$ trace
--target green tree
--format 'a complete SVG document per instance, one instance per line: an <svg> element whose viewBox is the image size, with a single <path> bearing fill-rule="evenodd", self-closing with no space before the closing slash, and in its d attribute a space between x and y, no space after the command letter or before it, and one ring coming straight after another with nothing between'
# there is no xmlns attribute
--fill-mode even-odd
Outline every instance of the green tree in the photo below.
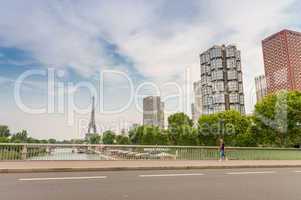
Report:
<svg viewBox="0 0 301 200"><path fill-rule="evenodd" d="M138 126L140 127L136 127L136 128L129 131L129 138L132 144L133 144L137 145L142 144L142 139L144 134L145 126Z"/></svg>
<svg viewBox="0 0 301 200"><path fill-rule="evenodd" d="M187 125L192 127L193 126L193 122L189 117L189 116L184 113L176 113L174 114L169 116L168 119L168 127L170 128L174 128L172 127L176 128L180 126L185 126Z"/></svg>
<svg viewBox="0 0 301 200"><path fill-rule="evenodd" d="M19 132L12 136L11 141L17 143L26 143L27 141L28 134L26 130L21 130L23 131Z"/></svg>
<svg viewBox="0 0 301 200"><path fill-rule="evenodd" d="M199 120L198 127L199 131L199 137L202 145L209 145L209 146L218 144L218 138L224 138L225 142L228 146L240 146L246 144L245 140L251 136L248 131L251 125L251 122L248 117L242 115L238 112L233 110L226 111L214 114L202 116Z"/></svg>
<svg viewBox="0 0 301 200"><path fill-rule="evenodd" d="M144 126L144 130L142 138L142 144L145 145L154 145L156 141L156 136L158 129L157 127L149 126Z"/></svg>
<svg viewBox="0 0 301 200"><path fill-rule="evenodd" d="M41 142L40 143L44 144L48 143L48 140L44 139L43 139L39 141Z"/></svg>
<svg viewBox="0 0 301 200"><path fill-rule="evenodd" d="M35 143L36 144L41 143L41 141L37 139L30 137L29 136L26 140L26 143Z"/></svg>
<svg viewBox="0 0 301 200"><path fill-rule="evenodd" d="M68 142L71 144L84 144L85 142L85 140L81 139L70 139L72 140Z"/></svg>
<svg viewBox="0 0 301 200"><path fill-rule="evenodd" d="M116 143L121 145L125 145L130 144L130 140L128 136L124 135L120 134L122 135L117 135L116 138Z"/></svg>
<svg viewBox="0 0 301 200"><path fill-rule="evenodd" d="M183 146L196 146L200 144L199 141L198 133L196 129L192 127L186 126L184 131L183 131L179 134L179 138L178 139L177 144Z"/></svg>
<svg viewBox="0 0 301 200"><path fill-rule="evenodd" d="M198 128L199 140L201 145L212 146L218 145L217 144L217 138L218 138L220 133L219 132L218 130L220 125L218 117L216 114L212 114L208 115L203 115L199 118L198 123Z"/></svg>
<svg viewBox="0 0 301 200"><path fill-rule="evenodd" d="M301 126L300 128L301 120L301 93L297 91L282 91L275 94L269 95L261 101L257 103L255 107L254 122L260 134L258 142L260 145L267 146L286 146L290 147L301 144Z"/></svg>
<svg viewBox="0 0 301 200"><path fill-rule="evenodd" d="M151 145L166 145L169 143L168 140L168 136L167 132L163 130L156 126L152 126L145 125L137 127L134 129L129 131L129 137L132 144L136 144Z"/></svg>
<svg viewBox="0 0 301 200"><path fill-rule="evenodd" d="M191 134L193 127L193 122L186 114L182 113L177 113L170 116L169 115L168 122L168 132L169 140L172 145L186 145L185 141L183 144L183 139L187 136ZM187 133L185 132L188 131Z"/></svg>
<svg viewBox="0 0 301 200"><path fill-rule="evenodd" d="M10 141L8 137L0 137L0 143L9 143L9 141Z"/></svg>
<svg viewBox="0 0 301 200"><path fill-rule="evenodd" d="M103 135L102 139L104 144L114 144L115 139L115 135L116 135L113 131L109 130L107 132L106 130L103 134Z"/></svg>
<svg viewBox="0 0 301 200"><path fill-rule="evenodd" d="M160 131L156 131L155 138L155 144L158 145L167 145L169 144L168 131L160 129L158 130Z"/></svg>
<svg viewBox="0 0 301 200"><path fill-rule="evenodd" d="M92 144L100 144L101 140L101 136L98 134L92 134L89 138L89 143Z"/></svg>
<svg viewBox="0 0 301 200"><path fill-rule="evenodd" d="M9 126L4 125L0 125L0 137L9 137L10 135L10 131L8 127Z"/></svg>
<svg viewBox="0 0 301 200"><path fill-rule="evenodd" d="M51 144L56 144L57 143L56 139L50 138L52 139L48 139L48 143Z"/></svg>

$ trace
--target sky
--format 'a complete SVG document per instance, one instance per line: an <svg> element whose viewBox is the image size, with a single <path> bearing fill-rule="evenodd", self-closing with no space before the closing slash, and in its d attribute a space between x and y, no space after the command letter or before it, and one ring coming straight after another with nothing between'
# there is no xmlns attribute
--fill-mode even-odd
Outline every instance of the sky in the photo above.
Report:
<svg viewBox="0 0 301 200"><path fill-rule="evenodd" d="M231 0L151 0L109 0L55 0L49 1L29 0L25 1L11 0L2 0L0 8L0 124L7 124L14 133L25 128L35 138L49 138L66 139L83 137L90 116L91 98L94 94L97 98L96 119L99 132L108 129L119 130L132 124L142 122L141 100L143 96L159 93L165 101L167 116L175 112L183 112L190 114L190 105L192 101L192 82L200 79L199 54L214 45L235 44L241 50L246 112L251 113L256 102L254 77L264 73L261 42L266 37L283 29L301 30L301 3L297 0L255 0L251 1Z"/></svg>

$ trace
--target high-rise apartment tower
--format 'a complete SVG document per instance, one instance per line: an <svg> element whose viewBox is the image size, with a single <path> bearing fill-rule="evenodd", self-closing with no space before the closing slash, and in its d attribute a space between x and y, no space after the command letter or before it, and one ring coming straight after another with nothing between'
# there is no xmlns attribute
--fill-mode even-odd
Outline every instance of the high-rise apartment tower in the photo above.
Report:
<svg viewBox="0 0 301 200"><path fill-rule="evenodd" d="M270 36L262 41L263 55L264 59L265 73L267 83L267 87L268 93L274 93L281 90L301 90L301 33L293 31L287 30L283 30L279 32Z"/></svg>
<svg viewBox="0 0 301 200"><path fill-rule="evenodd" d="M245 110L243 87L242 73L241 66L241 58L240 51L234 45L224 46L226 45L217 46L217 45L200 54L201 76L202 110L202 114L210 114L232 109L244 114Z"/></svg>

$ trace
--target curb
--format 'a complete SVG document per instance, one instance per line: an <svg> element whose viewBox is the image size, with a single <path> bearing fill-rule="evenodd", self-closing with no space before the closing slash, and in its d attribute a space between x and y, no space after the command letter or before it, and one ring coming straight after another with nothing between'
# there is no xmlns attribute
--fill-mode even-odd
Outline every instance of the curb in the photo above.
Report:
<svg viewBox="0 0 301 200"><path fill-rule="evenodd" d="M169 166L163 167L165 166L153 167L114 167L98 168L100 167L90 168L45 168L23 169L0 169L0 173L35 173L56 172L86 172L107 171L129 171L150 170L181 170L202 169L228 169L249 168L297 168L301 167L301 165L239 165L235 166Z"/></svg>

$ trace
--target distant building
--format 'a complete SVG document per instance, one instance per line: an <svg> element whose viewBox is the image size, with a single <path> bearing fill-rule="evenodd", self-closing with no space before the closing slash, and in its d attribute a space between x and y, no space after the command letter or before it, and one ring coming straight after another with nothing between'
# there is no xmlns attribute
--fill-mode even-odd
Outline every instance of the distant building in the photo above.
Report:
<svg viewBox="0 0 301 200"><path fill-rule="evenodd" d="M192 116L192 120L195 122L197 122L202 112L202 101L201 86L201 81L198 81L193 83L194 100L194 102L191 106Z"/></svg>
<svg viewBox="0 0 301 200"><path fill-rule="evenodd" d="M273 93L282 90L301 90L301 33L293 31L287 30L283 30L279 32L270 36L262 41L263 54L264 60L265 73L267 84L267 89L268 93Z"/></svg>
<svg viewBox="0 0 301 200"><path fill-rule="evenodd" d="M206 51L200 54L201 76L202 109L202 114L210 114L232 109L244 114L245 110L243 87L242 73L241 66L241 60L240 51L233 45L227 46L224 45L220 46L214 46Z"/></svg>
<svg viewBox="0 0 301 200"><path fill-rule="evenodd" d="M255 81L256 91L257 102L262 100L267 94L267 86L266 79L264 75L259 75L261 76L255 77Z"/></svg>
<svg viewBox="0 0 301 200"><path fill-rule="evenodd" d="M161 128L164 128L164 104L165 103L161 102L161 98L157 96L150 96L143 99L143 124L146 125L150 125L157 126Z"/></svg>

